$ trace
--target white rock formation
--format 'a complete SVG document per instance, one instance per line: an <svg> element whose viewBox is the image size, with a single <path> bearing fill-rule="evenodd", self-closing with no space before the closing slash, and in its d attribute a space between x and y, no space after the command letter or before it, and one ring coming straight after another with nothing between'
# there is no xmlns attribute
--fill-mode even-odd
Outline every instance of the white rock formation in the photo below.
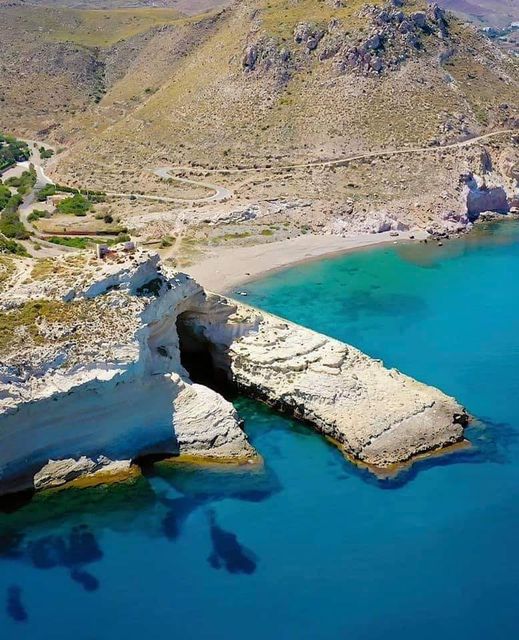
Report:
<svg viewBox="0 0 519 640"><path fill-rule="evenodd" d="M39 488L61 484L61 477L69 479L100 470L99 455L111 461L132 460L146 454L188 454L221 458L249 459L256 456L248 442L233 406L212 390L193 384L181 364L175 323L176 317L190 300L204 294L200 286L183 274L161 274L157 256L140 253L118 261L77 265L78 256L57 260L51 276L42 280L32 278L5 290L0 296L0 325L46 300L35 321L22 316L11 341L0 345L0 493L35 485ZM65 466L49 462L67 460Z"/></svg>
<svg viewBox="0 0 519 640"><path fill-rule="evenodd" d="M79 478L86 476L94 477L102 473L104 479L109 476L118 477L122 476L126 477L130 470L131 464L131 460L112 461L103 456L99 456L97 460L93 460L82 455L77 461L73 458L58 460L51 460L41 469L34 475L34 489L51 488L59 487Z"/></svg>
<svg viewBox="0 0 519 640"><path fill-rule="evenodd" d="M373 466L388 466L463 439L464 412L454 400L367 357L354 348L275 317L207 293L187 275L163 271L157 256L139 252L98 261L75 255L33 265L34 269L14 270L13 280L0 295L0 336L4 337L0 344L0 494L29 487L48 488L88 474L121 474L135 459L147 454L187 454L204 458L247 460L257 457L245 435L234 407L215 391L193 382L182 364L197 358L212 376L218 371L242 390L313 424L319 431L337 440L351 456Z"/></svg>
<svg viewBox="0 0 519 640"><path fill-rule="evenodd" d="M467 213L470 220L476 219L480 213L487 211L491 211L499 213L508 213L510 209L507 192L502 184L493 183L476 175L472 175L467 179L464 191L466 197Z"/></svg>
<svg viewBox="0 0 519 640"><path fill-rule="evenodd" d="M230 302L219 296L210 296L203 314L193 312L183 316L182 321L192 334L191 341L204 341L209 345L215 364L246 394L263 400L275 407L310 423L322 433L338 442L349 456L370 466L381 468L405 462L420 454L453 444L463 439L463 428L467 421L467 415L458 403L438 390L418 382L394 369L386 369L382 363L367 356L355 348L279 318L235 302Z"/></svg>

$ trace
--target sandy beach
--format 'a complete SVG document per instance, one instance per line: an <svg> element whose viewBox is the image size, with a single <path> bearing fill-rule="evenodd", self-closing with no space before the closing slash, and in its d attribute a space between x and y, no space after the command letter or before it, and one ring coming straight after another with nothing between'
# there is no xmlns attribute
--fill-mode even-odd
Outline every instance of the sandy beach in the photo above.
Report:
<svg viewBox="0 0 519 640"><path fill-rule="evenodd" d="M417 240L426 238L428 234L423 231L416 230L407 232L400 232L398 236L391 236L389 232L375 234L369 233L358 233L345 237L330 235L317 235L309 234L282 241L253 246L232 248L220 250L217 256L208 257L193 265L183 269L208 289L221 293L230 293L235 287L264 276L269 273L300 263L383 244L411 241L411 235Z"/></svg>

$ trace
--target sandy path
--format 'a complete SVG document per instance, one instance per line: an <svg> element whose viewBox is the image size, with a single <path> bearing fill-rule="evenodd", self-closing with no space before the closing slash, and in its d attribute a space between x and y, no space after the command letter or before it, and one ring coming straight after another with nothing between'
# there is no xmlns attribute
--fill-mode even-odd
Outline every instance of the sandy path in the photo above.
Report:
<svg viewBox="0 0 519 640"><path fill-rule="evenodd" d="M327 160L318 160L301 163L281 165L268 165L260 167L227 168L212 169L198 168L190 166L177 166L170 168L176 170L181 170L193 173L213 173L225 175L252 172L273 171L322 167L340 166L354 161L375 158L390 157L400 155L413 155L419 153L430 153L466 147L488 139L506 134L510 134L519 133L519 129L507 129L492 132L445 145L411 148L403 148L391 150L381 150Z"/></svg>

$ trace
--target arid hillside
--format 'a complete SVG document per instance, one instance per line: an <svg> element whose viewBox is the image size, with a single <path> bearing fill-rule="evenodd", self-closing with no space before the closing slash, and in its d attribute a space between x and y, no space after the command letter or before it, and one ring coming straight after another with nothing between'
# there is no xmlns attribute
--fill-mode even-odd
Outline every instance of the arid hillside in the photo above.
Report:
<svg viewBox="0 0 519 640"><path fill-rule="evenodd" d="M324 158L376 148L444 142L465 134L476 134L513 121L517 116L518 65L495 49L489 42L453 17L436 19L420 2L409 0L403 7L366 5L365 0L352 0L338 8L320 0L270 0L266 2L241 2L210 19L154 34L129 63L125 55L125 73L114 79L98 105L85 114L78 114L55 132L56 139L68 145L80 130L88 130L87 142L75 146L63 167L76 172L76 158L81 158L81 165L92 158L91 172L119 166L127 168L162 160L177 165L196 163L208 168L278 164ZM182 47L175 46L184 30L190 30ZM112 48L113 58L126 44L121 42ZM169 45L172 50L164 62L164 49ZM120 118L114 122L114 110L120 109ZM193 32L201 36L194 47Z"/></svg>
<svg viewBox="0 0 519 640"><path fill-rule="evenodd" d="M433 227L445 215L460 208L460 173L514 164L513 137L493 138L476 145L435 152L436 148L499 130L513 130L519 123L519 65L468 24L423 0L245 0L191 16L171 7L107 10L51 9L11 3L1 9L8 38L1 73L3 127L23 136L46 140L62 150L49 170L60 183L128 195L135 193L168 196L179 201L148 206L144 216L140 206L114 204L114 212L143 237L176 237L188 227L194 244L213 236L212 219L255 219L254 225L279 225L262 229L268 238L304 230L385 229L387 215L407 226ZM409 155L391 155L325 164L361 154L401 151L416 149ZM226 234L234 239L257 238L258 229L251 233L239 227ZM204 197L215 188L216 198Z"/></svg>
<svg viewBox="0 0 519 640"><path fill-rule="evenodd" d="M0 100L3 127L17 132L44 137L70 120L81 115L97 118L94 108L117 81L123 78L141 53L147 60L146 78L158 74L161 80L170 75L172 68L161 66L156 56L161 56L166 65L175 65L193 48L197 47L205 29L210 25L212 13L190 16L170 8L131 8L104 10L81 10L59 7L35 6L18 1L4 2L0 6L0 15L2 27L2 59L0 63ZM115 108L115 115L102 110L107 118L119 118L123 110ZM139 89L143 98L153 83L149 83ZM156 47L156 52L146 50L150 43Z"/></svg>
<svg viewBox="0 0 519 640"><path fill-rule="evenodd" d="M369 6L364 0L245 0L223 10L189 17L174 9L74 10L31 7L19 3L1 8L7 45L1 68L3 126L21 133L48 135L67 147L83 137L86 142L73 149L67 160L72 168L76 155L99 164L123 163L128 166L163 158L175 164L199 163L207 167L249 165L312 159L392 145L429 144L501 125L517 117L518 65L461 22L429 9L419 0L395 0L383 10L381 1Z"/></svg>

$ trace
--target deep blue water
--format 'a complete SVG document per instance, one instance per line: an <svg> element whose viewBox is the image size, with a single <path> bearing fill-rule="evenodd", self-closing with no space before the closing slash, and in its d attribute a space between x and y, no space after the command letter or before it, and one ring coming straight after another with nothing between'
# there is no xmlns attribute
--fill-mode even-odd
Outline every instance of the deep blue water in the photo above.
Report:
<svg viewBox="0 0 519 640"><path fill-rule="evenodd" d="M481 421L469 429L474 449L419 464L391 481L380 481L344 460L339 452L307 428L280 417L259 404L241 399L236 402L252 442L265 458L264 471L160 469L134 486L40 496L14 513L0 515L0 639L5 640L89 640L110 638L193 639L415 639L516 638L519 634L519 225L511 222L439 247L428 245L394 246L300 266L249 286L249 302L351 343L394 366L455 396Z"/></svg>

